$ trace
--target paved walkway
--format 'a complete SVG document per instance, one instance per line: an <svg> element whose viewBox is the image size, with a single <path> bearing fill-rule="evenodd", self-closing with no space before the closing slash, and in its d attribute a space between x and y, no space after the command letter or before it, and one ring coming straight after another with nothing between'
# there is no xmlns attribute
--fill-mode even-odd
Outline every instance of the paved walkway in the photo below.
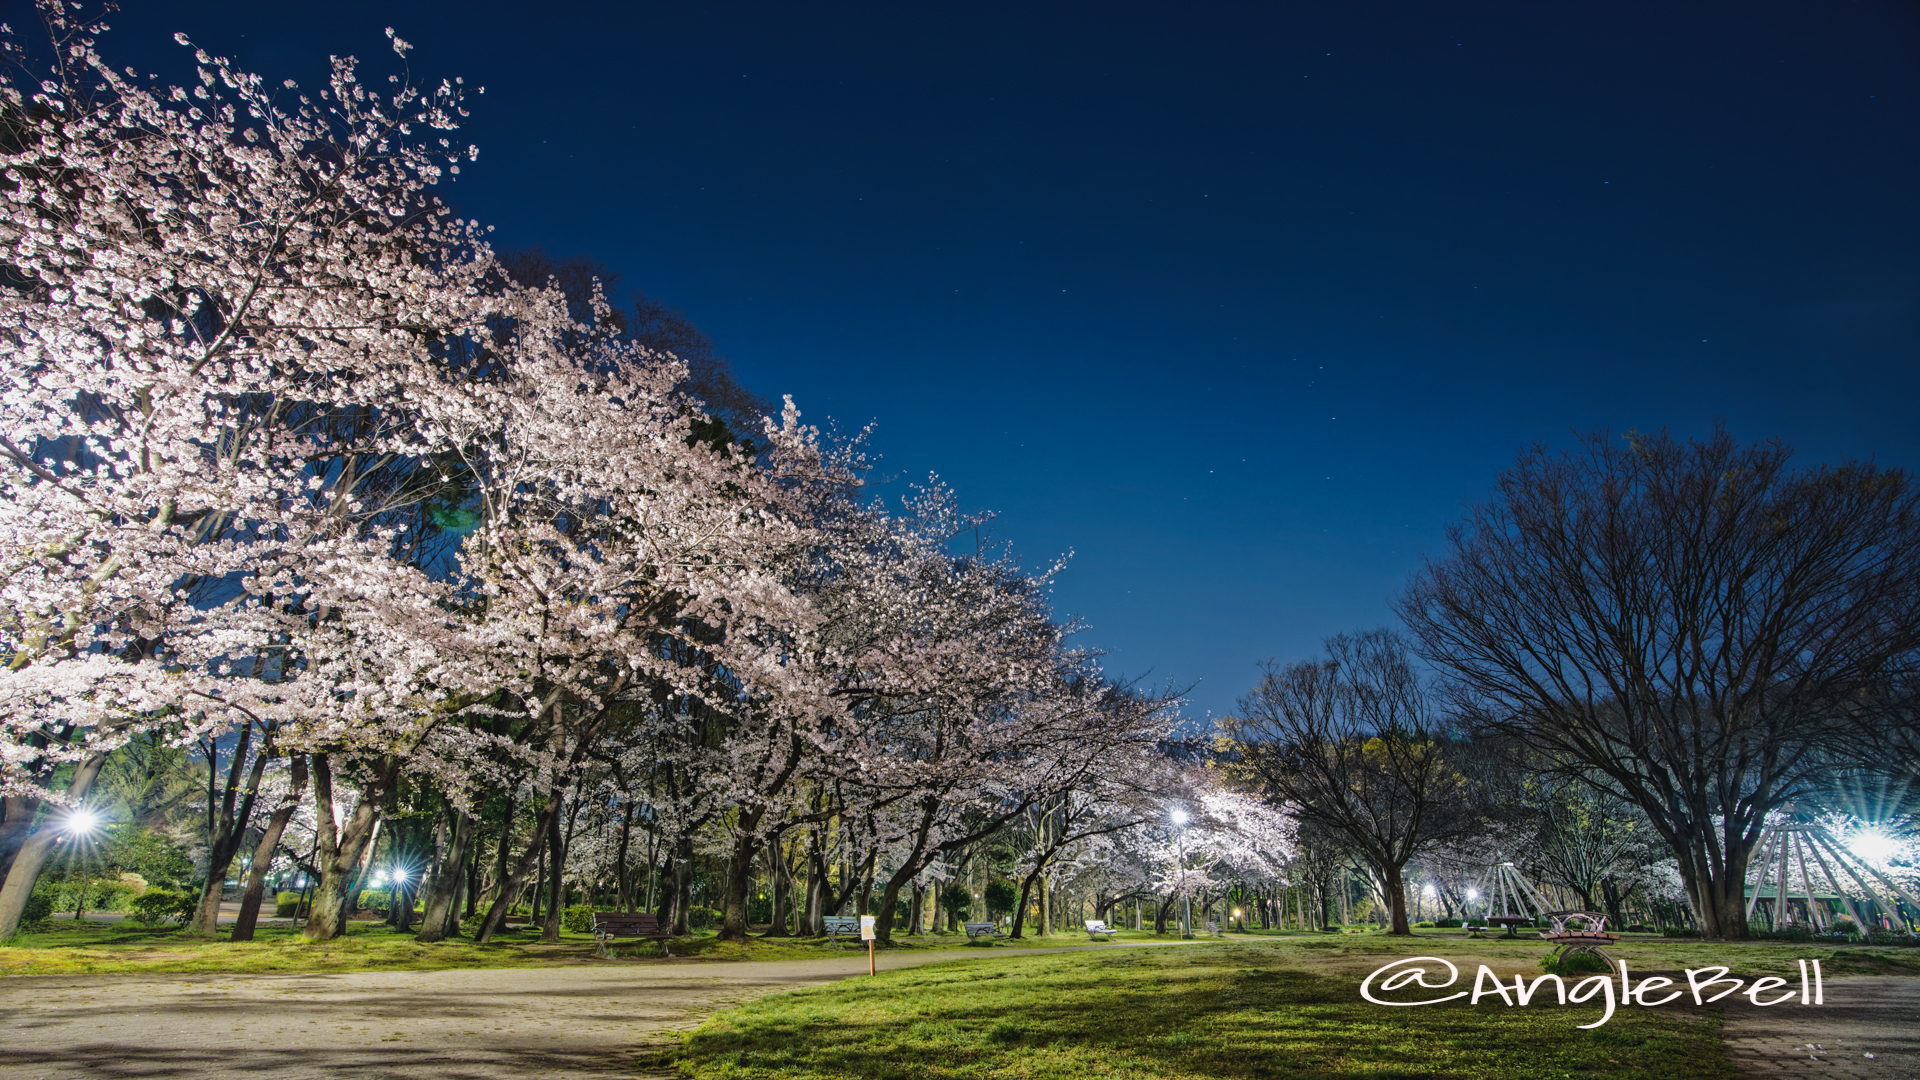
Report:
<svg viewBox="0 0 1920 1080"><path fill-rule="evenodd" d="M31 976L0 980L0 1079L84 1080L112 1078L228 1078L250 1073L286 1080L313 1078L444 1078L450 1080L617 1078L653 1076L643 1065L650 1053L718 1009L762 995L866 973L865 952L850 952L845 959L747 963L674 962L557 968L354 973L333 975ZM1142 943L1062 948L881 955L882 970L952 960L1156 946Z"/></svg>
<svg viewBox="0 0 1920 1080"><path fill-rule="evenodd" d="M1725 1011L1725 1033L1729 1056L1744 1079L1769 1080L1778 1077L1822 1077L1844 1080L1920 1080L1920 978L1898 977L1826 979L1823 1007L1780 1006L1759 1009L1743 1002Z"/></svg>

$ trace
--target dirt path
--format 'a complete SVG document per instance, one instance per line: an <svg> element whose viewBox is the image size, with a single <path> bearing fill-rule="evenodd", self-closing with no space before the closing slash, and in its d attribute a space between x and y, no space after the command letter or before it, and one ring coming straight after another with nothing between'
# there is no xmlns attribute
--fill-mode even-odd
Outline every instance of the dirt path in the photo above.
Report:
<svg viewBox="0 0 1920 1080"><path fill-rule="evenodd" d="M1725 1011L1725 1035L1729 1056L1743 1078L1750 1080L1814 1076L1848 1080L1920 1080L1920 979L1905 977L1827 979L1824 1005L1819 1008L1757 1008L1743 1002Z"/></svg>
<svg viewBox="0 0 1920 1080"><path fill-rule="evenodd" d="M647 1054L715 1010L762 995L865 973L865 954L850 952L846 959L750 963L665 962L602 967L350 973L337 975L35 976L0 980L0 1078L68 1080L115 1078L226 1078L251 1073L287 1080L306 1078L443 1078L457 1080L642 1077ZM1153 946L1145 943L1064 949L996 949L976 955L942 952L881 956L882 970L940 961Z"/></svg>

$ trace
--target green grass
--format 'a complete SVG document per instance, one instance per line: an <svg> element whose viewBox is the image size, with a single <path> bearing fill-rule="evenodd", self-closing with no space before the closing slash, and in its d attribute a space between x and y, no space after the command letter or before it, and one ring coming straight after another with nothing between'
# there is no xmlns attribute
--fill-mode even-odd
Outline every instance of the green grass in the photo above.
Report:
<svg viewBox="0 0 1920 1080"><path fill-rule="evenodd" d="M202 938L182 933L177 924L147 929L132 922L53 920L0 945L0 975L223 972L242 973L283 973L516 967L579 963L607 964L611 961L594 957L592 934L562 933L560 943L539 943L537 932L513 928L483 947L461 938L425 945L378 922L351 922L344 938L322 943L305 942L297 929L278 923L258 927L255 942L233 944L224 937ZM753 938L744 943L720 941L709 931L668 943L675 961L773 961L855 956L865 951L860 941L829 943L822 939ZM1085 943L1085 935L1059 935L1041 939L971 944L961 935L897 938L890 951L914 953L951 950L967 954L1011 947L1064 947ZM660 943L628 941L614 944L612 962L658 961L663 953Z"/></svg>
<svg viewBox="0 0 1920 1080"><path fill-rule="evenodd" d="M289 973L507 967L573 962L592 953L591 936L567 934L560 945L540 945L536 933L508 932L484 947L465 939L423 944L380 923L351 922L345 937L328 942L305 942L297 929L280 925L259 927L253 942L232 943L222 935L208 939L182 933L177 925L146 929L132 923L82 922L78 926L60 921L19 934L0 948L0 975L227 972L234 973Z"/></svg>
<svg viewBox="0 0 1920 1080"><path fill-rule="evenodd" d="M1604 1028L1577 1030L1601 1016L1599 1005L1508 1008L1493 1002L1392 1010L1360 1001L1356 988L1365 974L1394 957L1433 953L1456 961L1465 977L1482 961L1507 978L1538 975L1543 942L1479 940L1437 930L1411 941L1378 935L1271 935L1175 948L1004 958L912 968L767 998L713 1016L669 1058L684 1075L701 1080L825 1077L867 1078L1106 1077L1120 1078L1279 1077L1469 1078L1491 1080L1605 1076L1643 1080L1728 1080L1734 1075L1721 1050L1718 1017L1711 1011L1622 1008ZM1822 949L1766 943L1743 945L1648 938L1614 949L1641 975L1723 963L1744 974L1786 973L1800 956L1820 955L1829 974L1920 973L1913 950Z"/></svg>

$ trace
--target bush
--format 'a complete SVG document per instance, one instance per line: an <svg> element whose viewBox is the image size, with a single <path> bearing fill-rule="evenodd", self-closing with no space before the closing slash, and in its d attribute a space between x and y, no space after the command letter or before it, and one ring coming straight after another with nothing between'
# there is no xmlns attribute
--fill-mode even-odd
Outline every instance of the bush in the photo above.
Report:
<svg viewBox="0 0 1920 1080"><path fill-rule="evenodd" d="M1011 882L1003 880L989 882L984 891L984 900L989 920L996 919L999 914L1011 914L1018 901L1018 890Z"/></svg>
<svg viewBox="0 0 1920 1080"><path fill-rule="evenodd" d="M1540 961L1540 966L1549 973L1565 976L1581 974L1610 972L1614 969L1605 959L1587 950L1554 950Z"/></svg>
<svg viewBox="0 0 1920 1080"><path fill-rule="evenodd" d="M190 892L153 888L133 900L130 905L133 918L140 925L152 927L174 918L184 920L193 914L198 905L198 896Z"/></svg>
<svg viewBox="0 0 1920 1080"><path fill-rule="evenodd" d="M1463 924L1463 919L1455 917L1443 917L1433 921L1432 925L1437 928L1460 928Z"/></svg>
<svg viewBox="0 0 1920 1080"><path fill-rule="evenodd" d="M715 909L701 905L689 906L687 924L690 930L708 929L720 921L720 915Z"/></svg>
<svg viewBox="0 0 1920 1080"><path fill-rule="evenodd" d="M53 897L47 892L36 890L27 897L21 920L22 925L30 925L44 922L50 918L54 910Z"/></svg>
<svg viewBox="0 0 1920 1080"><path fill-rule="evenodd" d="M1828 929L1835 934L1861 934L1860 926L1851 917L1843 917L1833 921Z"/></svg>
<svg viewBox="0 0 1920 1080"><path fill-rule="evenodd" d="M275 896L275 917L282 918L291 918L296 916L300 900L303 894L299 891L278 891Z"/></svg>
<svg viewBox="0 0 1920 1080"><path fill-rule="evenodd" d="M960 915L963 921L970 917L974 898L969 888L963 882L955 881L947 884L940 892L940 904L943 910L954 912Z"/></svg>
<svg viewBox="0 0 1920 1080"><path fill-rule="evenodd" d="M564 929L570 932L582 933L593 932L595 909L589 905L573 905L564 909L561 922Z"/></svg>
<svg viewBox="0 0 1920 1080"><path fill-rule="evenodd" d="M1418 928L1435 928L1436 924L1432 921L1421 921L1414 924Z"/></svg>
<svg viewBox="0 0 1920 1080"><path fill-rule="evenodd" d="M1654 928L1639 924L1633 924L1626 927L1624 932L1633 933L1653 933L1657 932Z"/></svg>
<svg viewBox="0 0 1920 1080"><path fill-rule="evenodd" d="M1664 936L1672 938L1698 938L1702 935L1697 928L1676 926L1665 926L1662 931Z"/></svg>
<svg viewBox="0 0 1920 1080"><path fill-rule="evenodd" d="M359 898L359 906L363 909L375 909L384 910L388 908L393 901L389 890L379 889L368 889L361 891Z"/></svg>

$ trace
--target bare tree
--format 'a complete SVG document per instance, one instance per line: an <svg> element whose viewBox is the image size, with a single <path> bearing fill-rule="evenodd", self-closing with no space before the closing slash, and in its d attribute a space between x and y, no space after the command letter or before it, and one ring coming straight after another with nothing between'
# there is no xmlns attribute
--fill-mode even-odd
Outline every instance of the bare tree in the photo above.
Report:
<svg viewBox="0 0 1920 1080"><path fill-rule="evenodd" d="M1819 790L1850 745L1843 732L1875 724L1892 671L1910 670L1920 638L1920 514L1915 489L1903 473L1862 463L1794 472L1788 448L1777 441L1739 447L1723 429L1709 439L1681 444L1668 435L1585 436L1574 454L1555 455L1537 446L1500 478L1497 496L1450 530L1447 557L1427 564L1398 606L1428 659L1450 675L1481 730L1503 732L1641 808L1673 854L1704 930L1709 937L1746 938L1743 880L1767 812Z"/></svg>
<svg viewBox="0 0 1920 1080"><path fill-rule="evenodd" d="M1409 934L1403 876L1405 865L1426 846L1462 834L1474 825L1466 777L1449 763L1449 743L1401 637L1385 629L1329 639L1327 659L1280 666L1269 660L1259 685L1239 702L1240 714L1224 721L1238 768L1306 820L1343 837L1378 874L1390 908L1392 934Z"/></svg>

